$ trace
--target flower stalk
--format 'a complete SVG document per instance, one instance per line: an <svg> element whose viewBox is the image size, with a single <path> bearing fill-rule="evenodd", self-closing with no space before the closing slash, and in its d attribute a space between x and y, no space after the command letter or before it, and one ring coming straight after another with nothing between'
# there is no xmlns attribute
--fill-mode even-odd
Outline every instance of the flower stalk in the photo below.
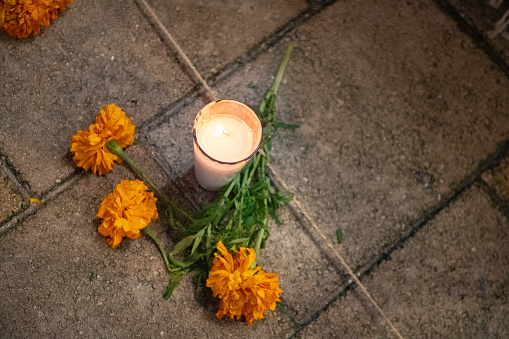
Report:
<svg viewBox="0 0 509 339"><path fill-rule="evenodd" d="M163 192L157 186L143 171L132 159L119 145L116 140L110 140L105 143L108 150L112 153L120 158L133 169L134 172L139 175L142 180L149 186L151 190L155 192L165 203L168 207L178 212L187 219L192 219L190 215L185 211L178 206Z"/></svg>
<svg viewBox="0 0 509 339"><path fill-rule="evenodd" d="M154 242L160 251L161 253L167 269L169 270L167 271L171 271L170 263L167 256L166 251L163 246L160 240L155 234L152 230L147 227L146 227L141 231L145 234L151 238Z"/></svg>

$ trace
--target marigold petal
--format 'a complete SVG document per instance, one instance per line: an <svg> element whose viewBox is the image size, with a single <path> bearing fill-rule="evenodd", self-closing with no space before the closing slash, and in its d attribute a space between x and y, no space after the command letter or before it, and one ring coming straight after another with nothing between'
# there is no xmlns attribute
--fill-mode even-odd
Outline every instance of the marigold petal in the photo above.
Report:
<svg viewBox="0 0 509 339"><path fill-rule="evenodd" d="M96 122L90 126L87 131L78 131L76 135L72 136L70 150L73 154L73 160L77 166L81 167L85 170L91 169L94 174L97 173L100 175L111 172L114 166L114 162L123 162L120 158L110 152L105 145L108 140L116 140L120 147L124 148L133 143L134 139L135 125L131 123L131 119L126 117L124 112L113 104L102 108L96 118Z"/></svg>
<svg viewBox="0 0 509 339"><path fill-rule="evenodd" d="M60 13L65 9L67 3L72 3L72 0L20 0L12 1L3 0L3 6L0 2L0 29L4 29L10 36L21 38L25 38L32 34L36 35L40 32L41 26L48 26L51 19L56 19ZM3 18L1 17L3 12Z"/></svg>
<svg viewBox="0 0 509 339"><path fill-rule="evenodd" d="M235 258L231 263L226 259L231 256L227 251L225 246L219 241L217 248L223 256L223 257L216 253L213 262L206 285L212 289L213 295L221 299L220 306L216 316L220 318L225 315L231 318L235 318L240 319L243 315L247 324L251 324L255 320L263 318L263 314L269 309L274 310L279 300L279 296L282 291L279 286L277 273L265 273L259 266L254 269L249 269L256 256L254 249L241 248L235 254Z"/></svg>
<svg viewBox="0 0 509 339"><path fill-rule="evenodd" d="M98 229L99 233L107 238L107 242L111 247L115 247L119 244L123 237L128 237L135 240L141 236L140 230L147 226L151 220L158 217L156 205L157 200L154 196L152 192L147 192L148 189L144 183L138 180L132 181L126 180L122 180L111 194L105 197L100 205L97 217L102 218L103 221Z"/></svg>

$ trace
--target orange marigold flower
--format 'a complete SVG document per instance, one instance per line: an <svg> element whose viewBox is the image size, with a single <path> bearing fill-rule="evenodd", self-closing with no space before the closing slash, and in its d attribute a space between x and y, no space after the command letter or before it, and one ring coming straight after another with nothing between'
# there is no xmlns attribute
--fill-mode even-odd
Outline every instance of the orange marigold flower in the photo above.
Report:
<svg viewBox="0 0 509 339"><path fill-rule="evenodd" d="M108 140L116 140L120 147L124 148L133 143L134 139L135 125L131 123L131 119L126 117L124 112L113 104L111 104L102 108L97 117L95 123L91 125L87 131L78 131L77 135L72 136L70 151L74 153L73 160L78 166L86 170L91 169L94 174L97 172L101 175L110 172L114 165L114 161L121 162L122 160L107 149L105 145Z"/></svg>
<svg viewBox="0 0 509 339"><path fill-rule="evenodd" d="M72 3L74 0L0 0L0 30L3 29L11 36L21 38L27 38L32 32L35 36L39 33L42 26L49 26L50 20L55 19L59 16L60 12L66 9L66 3Z"/></svg>
<svg viewBox="0 0 509 339"><path fill-rule="evenodd" d="M100 206L97 217L102 218L103 222L98 229L99 233L107 238L108 245L114 248L118 246L124 236L134 239L140 238L140 230L147 226L152 219L156 219L158 215L156 207L156 199L153 192L147 192L148 188L142 181L138 180L132 181L126 180L122 180L111 194L104 199Z"/></svg>
<svg viewBox="0 0 509 339"><path fill-rule="evenodd" d="M221 300L219 309L216 315L220 319L224 314L230 318L235 318L240 319L243 315L247 324L251 324L255 320L263 318L263 313L269 309L273 311L278 301L280 301L279 296L282 291L279 286L277 273L266 273L258 266L254 269L249 269L256 257L256 252L252 249L242 247L236 252L234 257L230 254L221 241L217 244L217 248L222 255L215 253L215 257L206 284L207 287L211 287L214 296L218 296Z"/></svg>

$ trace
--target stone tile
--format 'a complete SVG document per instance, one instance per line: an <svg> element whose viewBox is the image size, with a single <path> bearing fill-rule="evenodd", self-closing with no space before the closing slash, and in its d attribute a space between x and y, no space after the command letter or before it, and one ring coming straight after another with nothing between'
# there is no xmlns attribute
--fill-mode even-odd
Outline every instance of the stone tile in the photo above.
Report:
<svg viewBox="0 0 509 339"><path fill-rule="evenodd" d="M482 177L484 181L488 183L505 202L509 207L509 156L505 156L500 162L496 168L487 171L483 173Z"/></svg>
<svg viewBox="0 0 509 339"><path fill-rule="evenodd" d="M359 338L368 339L391 338L391 335L370 305L363 298L357 290L351 290L344 296L330 304L324 312L320 313L318 317L312 322L295 335L295 338L303 339L320 337L321 338Z"/></svg>
<svg viewBox="0 0 509 339"><path fill-rule="evenodd" d="M342 227L345 238L340 250L352 267L359 268L375 260L383 249L397 242L423 214L455 191L462 180L507 137L508 102L506 92L508 80L456 27L455 23L431 3L396 4L388 0L381 3L353 2L336 3L296 30L292 35L226 79L221 79L215 89L223 99L234 99L256 106L273 78L287 42L293 40L296 49L282 83L278 100L279 117L283 121L302 125L295 131L281 131L273 146L275 167L331 239L335 239L336 227ZM194 116L204 104L198 100L182 105L151 131L150 137L161 151L165 162L172 170L172 177L185 187L185 191L196 191L195 196L202 195L193 178L191 127Z"/></svg>
<svg viewBox="0 0 509 339"><path fill-rule="evenodd" d="M100 222L95 216L103 197L111 192L121 179L135 178L125 166L119 164L112 173L101 177L90 174L50 202L21 224L0 236L0 273L2 280L0 287L0 332L7 337L82 337L86 338L109 337L238 337L242 335L252 337L287 337L293 325L288 317L277 310L266 314L266 318L248 327L243 322L219 320L215 317L216 306L203 307L195 300L191 278L187 280L176 289L171 300L164 300L163 296L168 277L163 261L155 245L145 236L137 240L124 239L117 249L108 248L104 238L96 231ZM128 148L128 153L148 172L150 177L169 192L167 178L163 171L154 163L150 148L141 145ZM149 225L159 235L168 249L173 244L166 231L163 217ZM177 202L182 203L180 196L174 195Z"/></svg>
<svg viewBox="0 0 509 339"><path fill-rule="evenodd" d="M300 27L289 37L228 78L220 80L215 88L223 99L233 99L257 105L273 78L287 42L293 41L296 48L283 80L278 99L279 119L302 126L295 131L282 131L272 145L276 168L330 238L334 240L337 227L342 227L345 238L340 250L352 267L358 268L376 259L381 250L398 241L423 214L455 191L465 177L474 171L478 164L497 149L497 144L506 138L509 100L507 95L508 80L434 4L424 2L397 4L388 0L375 4L364 2L346 2L336 3ZM183 177L193 188L191 125L195 115L204 104L197 101L180 114L168 116L168 121L152 131L151 136L174 171L174 178ZM162 139L170 131L172 141Z"/></svg>
<svg viewBox="0 0 509 339"><path fill-rule="evenodd" d="M23 195L19 190L15 183L10 179L2 165L0 165L0 224L6 221L12 216L20 212L24 208L28 207L29 202Z"/></svg>
<svg viewBox="0 0 509 339"><path fill-rule="evenodd" d="M383 265L373 275L368 287L385 307L386 312L399 322L400 327L404 332L414 334L425 333L432 337L444 336L449 333L467 337L489 337L500 338L509 336L507 325L508 320L509 252L507 245L509 238L509 222L491 204L488 196L474 187L462 195L460 199L445 210L400 251L392 255L392 260Z"/></svg>
<svg viewBox="0 0 509 339"><path fill-rule="evenodd" d="M482 33L486 39L502 57L506 63L509 63L509 31L507 30L497 34L495 32L495 24L502 19L504 15L509 9L509 3L506 1L499 1L495 0L491 1L460 0L448 0L460 14L463 19L464 19ZM489 3L495 3L500 2L498 7L492 5Z"/></svg>
<svg viewBox="0 0 509 339"><path fill-rule="evenodd" d="M202 75L206 77L211 76L246 53L266 39L292 19L296 17L307 8L307 2L303 0L287 0L275 2L270 0L254 1L237 1L231 0L225 1L219 0L191 2L180 0L167 1L163 0L147 0L170 33L178 42Z"/></svg>
<svg viewBox="0 0 509 339"><path fill-rule="evenodd" d="M432 3L420 1L402 4L388 0L376 3L347 1L333 5L295 32L296 52L289 67L279 98L281 120L302 125L295 132L282 132L274 151L276 166L332 240L337 226L343 229L345 239L341 249L347 260L354 267L361 266L377 257L381 250L408 232L408 228L428 210L454 191L465 177L475 170L478 164L497 149L499 143L507 138L509 98L507 94L508 80L442 12ZM253 67L257 71L266 67L261 57Z"/></svg>
<svg viewBox="0 0 509 339"><path fill-rule="evenodd" d="M508 292L509 280L509 249L507 245L509 238L509 222L491 204L489 197L477 188L471 188L404 244L402 248L392 253L390 259L383 263L362 280L368 290L400 332L406 338L503 338L509 335L507 324L509 320ZM372 319L373 309L357 292L348 292L348 296L335 302L311 324L302 331L303 337L311 337L314 331L325 334L345 333L347 337L358 337L357 333L369 338L386 337L373 334L381 322L380 318ZM358 305L365 305L364 310Z"/></svg>
<svg viewBox="0 0 509 339"><path fill-rule="evenodd" d="M296 322L301 323L306 321L331 300L331 296L344 287L343 278L339 275L331 262L321 254L316 245L307 233L303 230L302 226L291 213L289 209L284 209L280 215L283 224L279 227L273 223L269 224L270 237L266 243L266 248L262 250L259 263L265 271L279 273L280 286L283 291L281 297L282 301L291 312Z"/></svg>
<svg viewBox="0 0 509 339"><path fill-rule="evenodd" d="M0 134L0 149L18 170L34 192L41 194L53 186L57 180L67 177L75 169L68 151L71 137L78 129L87 129L103 105L114 103L123 108L138 126L163 110L193 86L135 4L130 2L92 0L73 4L50 26L43 29L40 35L22 40L11 39L5 34L0 34L0 72L3 80L0 89L0 119L2 123Z"/></svg>

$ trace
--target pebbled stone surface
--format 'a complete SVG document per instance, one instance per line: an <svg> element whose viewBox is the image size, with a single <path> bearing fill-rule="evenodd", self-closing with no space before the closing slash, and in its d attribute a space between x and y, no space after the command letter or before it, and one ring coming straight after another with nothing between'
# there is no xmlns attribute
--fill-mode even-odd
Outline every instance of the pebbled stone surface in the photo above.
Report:
<svg viewBox="0 0 509 339"><path fill-rule="evenodd" d="M508 303L509 251L507 245L509 238L508 220L493 207L488 195L475 187L468 190L420 230L399 249L392 253L389 260L383 263L361 280L404 338L503 338L509 335L507 324L509 320ZM390 332L384 335L384 328L377 333L378 327L382 322L362 295L354 291L334 303L302 332L302 338L312 338L314 333L326 336L337 336L374 338L389 337ZM359 305L364 304L364 311Z"/></svg>
<svg viewBox="0 0 509 339"><path fill-rule="evenodd" d="M509 32L507 28L501 32L496 31L496 23L502 20L505 14L509 9L509 3L506 1L500 1L496 0L490 1L460 0L449 0L449 2L457 12L485 38L499 56L504 60L506 64L509 62ZM498 6L495 5L499 2Z"/></svg>
<svg viewBox="0 0 509 339"><path fill-rule="evenodd" d="M494 169L491 169L483 173L482 176L483 180L489 184L495 191L500 198L505 202L506 206L509 206L509 157L506 155Z"/></svg>
<svg viewBox="0 0 509 339"><path fill-rule="evenodd" d="M412 227L429 211L443 204L444 198L454 193L465 179L507 137L508 102L506 94L508 80L442 12L434 4L425 2L398 4L388 0L375 5L365 2L340 2L334 4L299 28L288 37L234 74L218 80L215 89L222 99L232 99L256 106L273 79L287 43L294 42L295 50L280 87L278 102L278 119L288 123L296 123L301 126L295 131L281 131L273 144L274 166L329 238L334 241L336 229L341 226L345 237L339 251L350 265L358 269L373 264L382 251L410 232ZM193 118L204 104L198 99L177 109L178 114L169 113L149 135L162 154L162 160L171 170L171 176L186 191L194 191L198 199L204 195L194 180L191 129ZM419 26L419 30L410 34L407 28Z"/></svg>
<svg viewBox="0 0 509 339"><path fill-rule="evenodd" d="M133 174L126 167L119 165L108 176L87 175L18 226L9 230L0 237L0 273L2 280L0 287L0 333L7 337L52 337L56 336L93 338L102 337L202 337L212 334L216 337L245 335L263 337L286 337L293 325L287 316L278 311L267 313L265 319L247 327L243 322L216 319L217 304L212 303L204 307L195 300L193 285L190 278L178 286L170 300L165 300L163 296L167 283L168 275L159 251L151 240L144 236L136 240L124 239L116 249L110 248L103 237L96 231L101 221L95 216L104 196L108 195L122 179L134 179ZM187 204L180 196L175 194L163 171L154 163L150 148L140 145L127 150L134 160L145 168L151 178L180 204ZM161 216L149 225L160 237L167 249L173 245L160 210Z"/></svg>
<svg viewBox="0 0 509 339"><path fill-rule="evenodd" d="M75 168L69 153L70 137L80 129L85 130L94 120L101 107L113 103L122 108L135 124L139 125L159 113L191 88L191 83L162 43L135 4L130 2L92 0L94 1L77 1L48 27L42 29L40 35L18 40L0 33L0 73L2 77L0 108L0 151L7 156L34 193L39 194L45 192L72 173Z"/></svg>
<svg viewBox="0 0 509 339"><path fill-rule="evenodd" d="M265 40L289 21L296 17L307 8L307 2L303 0L287 0L274 2L269 0L250 1L220 0L214 0L190 2L183 0L172 1L158 0L147 0L171 35L176 39L202 76L207 77L214 76L227 65L244 56L253 48Z"/></svg>
<svg viewBox="0 0 509 339"><path fill-rule="evenodd" d="M22 209L28 207L29 203L27 200L19 190L15 183L10 179L6 172L6 170L0 163L0 225L2 224L15 214L19 213Z"/></svg>

